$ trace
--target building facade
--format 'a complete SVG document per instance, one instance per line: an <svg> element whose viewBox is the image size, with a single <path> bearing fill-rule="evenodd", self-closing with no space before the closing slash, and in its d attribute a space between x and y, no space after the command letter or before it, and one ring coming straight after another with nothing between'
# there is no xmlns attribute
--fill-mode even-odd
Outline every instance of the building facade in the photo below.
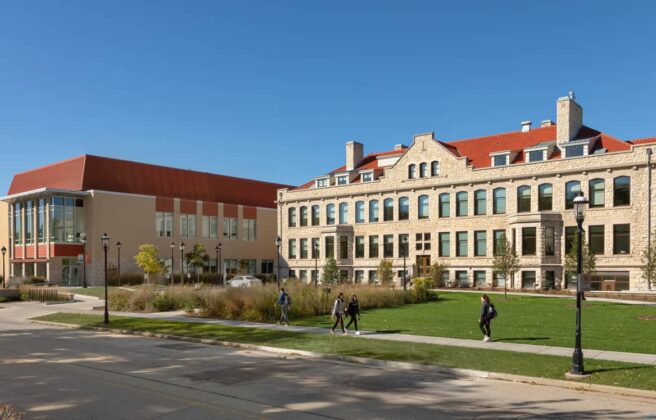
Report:
<svg viewBox="0 0 656 420"><path fill-rule="evenodd" d="M624 141L583 125L583 110L572 93L556 102L556 124L547 119L534 129L527 120L518 131L458 141L438 141L432 133L416 135L409 147L398 145L391 151L364 155L362 143L347 142L345 165L294 189L280 189L278 200L282 252L289 275L308 281L319 278L327 257L335 257L342 280L359 283L376 282L376 271L382 259L392 260L397 281L402 277L404 263L410 276L428 275L432 263L441 262L449 266L443 282L464 287L502 287L507 280L507 287L528 289L577 287L564 270L565 257L577 232L571 201L581 192L590 200L583 226L590 250L596 254L596 271L591 281L594 290L647 290L648 285L641 275L641 255L651 237L653 190L651 184L651 149L656 138ZM521 270L511 279L505 279L492 271L495 246L505 237L519 253Z"/></svg>
<svg viewBox="0 0 656 420"><path fill-rule="evenodd" d="M221 268L224 273L272 274L276 250L276 191L284 185L94 156L86 155L15 175L7 195L1 202L0 245L6 245L8 278L42 277L52 283L74 286L81 285L85 276L87 284L103 284L104 264L101 236L106 233L111 237L107 263L113 271L120 269L121 274L142 272L133 262L140 244L149 243L156 245L169 275L172 267L175 274L179 274L184 261L179 244L185 243L184 253L189 252L195 243L203 243L209 257L203 271L216 273L219 265L215 247L221 244ZM185 274L193 270L184 264ZM120 260L117 242L121 243Z"/></svg>

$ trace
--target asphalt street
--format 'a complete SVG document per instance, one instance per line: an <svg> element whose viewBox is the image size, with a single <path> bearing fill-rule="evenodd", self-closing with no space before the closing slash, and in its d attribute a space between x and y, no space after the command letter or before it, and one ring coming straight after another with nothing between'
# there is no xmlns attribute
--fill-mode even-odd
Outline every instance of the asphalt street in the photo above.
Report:
<svg viewBox="0 0 656 420"><path fill-rule="evenodd" d="M334 418L350 419L415 418L557 418L656 418L656 402L645 399L549 387L418 372L389 370L342 363L293 358L283 358L264 353L197 344L50 327L22 322L16 319L16 308L0 308L0 402L10 404L27 418L82 419L131 419Z"/></svg>

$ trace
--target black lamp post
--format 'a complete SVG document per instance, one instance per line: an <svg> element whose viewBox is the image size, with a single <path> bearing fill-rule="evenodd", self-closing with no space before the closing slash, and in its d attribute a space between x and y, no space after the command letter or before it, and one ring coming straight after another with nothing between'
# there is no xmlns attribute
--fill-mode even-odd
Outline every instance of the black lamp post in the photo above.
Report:
<svg viewBox="0 0 656 420"><path fill-rule="evenodd" d="M184 285L184 254L185 246L184 242L181 242L179 246L181 258L181 285Z"/></svg>
<svg viewBox="0 0 656 420"><path fill-rule="evenodd" d="M117 268L117 282L120 287L121 285L121 247L122 245L120 241L116 243L118 255Z"/></svg>
<svg viewBox="0 0 656 420"><path fill-rule="evenodd" d="M222 244L220 243L215 247L217 259L217 269L218 283L216 284L222 284L221 254Z"/></svg>
<svg viewBox="0 0 656 420"><path fill-rule="evenodd" d="M314 278L315 287L318 287L318 279L319 275L318 268L318 261L319 251L318 242L315 242L314 245L313 249L315 260L315 280Z"/></svg>
<svg viewBox="0 0 656 420"><path fill-rule="evenodd" d="M87 288L86 275L86 234L84 233L79 234L78 232L79 240L83 246L83 288Z"/></svg>
<svg viewBox="0 0 656 420"><path fill-rule="evenodd" d="M571 373L575 375L584 375L584 368L583 353L581 347L581 318L582 284L582 235L583 231L582 226L585 215L585 208L588 204L588 200L584 196L581 191L578 196L573 199L575 218L578 226L577 243L577 282L576 305L576 324L575 347L573 354L573 360Z"/></svg>
<svg viewBox="0 0 656 420"><path fill-rule="evenodd" d="M407 290L406 282L407 282L406 264L406 260L408 252L408 239L404 235L402 243L403 247L402 253L403 251L403 268L404 266L403 275L403 287L404 291Z"/></svg>
<svg viewBox="0 0 656 420"><path fill-rule="evenodd" d="M104 324L107 325L109 324L108 301L108 297L107 268L107 253L109 248L109 244L110 238L105 232L101 238L101 241L104 253L104 287L105 297L104 320Z"/></svg>
<svg viewBox="0 0 656 420"><path fill-rule="evenodd" d="M275 243L277 250L277 278L276 276L277 282L277 286L279 290L280 288L280 248L282 241L282 239L278 235L275 241Z"/></svg>
<svg viewBox="0 0 656 420"><path fill-rule="evenodd" d="M4 245L0 250L0 251L2 254L2 270L3 284L3 288L6 288L6 284L7 284L6 280L5 265L5 255L7 251L7 249Z"/></svg>
<svg viewBox="0 0 656 420"><path fill-rule="evenodd" d="M173 285L174 283L174 254L175 242L171 242L170 246L171 252L171 270L170 274L171 276L170 281L170 285Z"/></svg>

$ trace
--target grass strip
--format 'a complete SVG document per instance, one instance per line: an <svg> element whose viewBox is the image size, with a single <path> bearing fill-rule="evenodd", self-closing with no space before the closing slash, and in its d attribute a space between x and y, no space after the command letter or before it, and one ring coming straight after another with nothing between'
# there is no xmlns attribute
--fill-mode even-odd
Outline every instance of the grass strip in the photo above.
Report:
<svg viewBox="0 0 656 420"><path fill-rule="evenodd" d="M173 335L259 345L298 350L426 364L555 379L564 379L564 374L571 367L571 358L563 357L480 349L475 349L416 343L383 341L361 338L240 327L125 317L112 317L110 321L111 328ZM656 390L656 366L650 365L597 360L586 360L586 370L592 374L589 383L649 390ZM81 326L102 327L102 316L81 314L58 313L35 318L36 320L65 323Z"/></svg>

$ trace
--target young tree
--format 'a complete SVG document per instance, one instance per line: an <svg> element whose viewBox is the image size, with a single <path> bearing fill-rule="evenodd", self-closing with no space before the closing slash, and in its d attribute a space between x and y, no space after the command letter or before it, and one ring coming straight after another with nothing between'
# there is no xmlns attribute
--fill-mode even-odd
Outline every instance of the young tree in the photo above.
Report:
<svg viewBox="0 0 656 420"><path fill-rule="evenodd" d="M154 244L143 244L139 246L139 250L137 254L134 258L136 265L143 269L150 279L150 274L155 275L160 274L164 269L164 265L158 255L159 250Z"/></svg>
<svg viewBox="0 0 656 420"><path fill-rule="evenodd" d="M592 274L596 268L596 255L591 251L587 245L585 236L583 234L582 239L582 274ZM567 253L565 260L564 269L565 275L572 275L577 274L577 263L578 241L576 238L572 242L571 250Z"/></svg>
<svg viewBox="0 0 656 420"><path fill-rule="evenodd" d="M430 287L437 287L442 285L442 281L443 273L448 269L449 265L446 263L437 262L437 263L432 264L430 269L431 281Z"/></svg>
<svg viewBox="0 0 656 420"><path fill-rule="evenodd" d="M333 284L336 280L338 273L338 268L336 262L334 258L331 257L327 259L325 264L323 268L322 278L323 284Z"/></svg>
<svg viewBox="0 0 656 420"><path fill-rule="evenodd" d="M392 261L385 259L381 261L377 270L378 278L382 285L388 286L391 284L393 277Z"/></svg>
<svg viewBox="0 0 656 420"><path fill-rule="evenodd" d="M504 278L504 299L507 298L507 283L509 278L519 271L519 256L505 236L502 236L497 243L497 247L493 262L493 271L502 274Z"/></svg>
<svg viewBox="0 0 656 420"><path fill-rule="evenodd" d="M642 261L643 265L641 267L642 276L647 282L651 287L656 287L656 236L653 236L652 243L643 250L642 257Z"/></svg>
<svg viewBox="0 0 656 420"><path fill-rule="evenodd" d="M188 265L193 267L196 274L197 282L195 283L199 283L199 276L200 268L202 268L209 259L208 255L206 254L206 250L204 245L196 242L193 246L191 251L185 255L185 259ZM184 278L181 282L184 283Z"/></svg>

